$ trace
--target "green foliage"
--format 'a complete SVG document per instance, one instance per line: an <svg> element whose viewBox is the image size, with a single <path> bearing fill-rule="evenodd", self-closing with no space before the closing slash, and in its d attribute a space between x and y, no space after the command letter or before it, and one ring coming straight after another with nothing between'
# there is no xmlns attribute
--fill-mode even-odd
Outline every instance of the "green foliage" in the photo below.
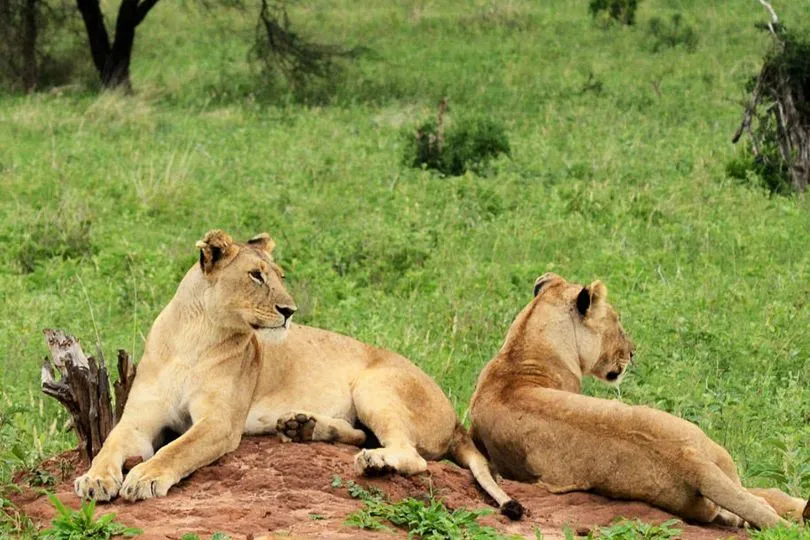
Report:
<svg viewBox="0 0 810 540"><path fill-rule="evenodd" d="M633 25L635 21L635 15L640 0L590 0L589 5L589 13L596 19L607 21L617 22L624 25Z"/></svg>
<svg viewBox="0 0 810 540"><path fill-rule="evenodd" d="M31 519L21 513L17 509L6 496L7 492L17 486L5 486L2 493L0 493L0 538L34 538L38 535L37 530Z"/></svg>
<svg viewBox="0 0 810 540"><path fill-rule="evenodd" d="M607 527L597 527L589 532L584 536L578 536L567 524L563 529L564 537L568 540L574 540L578 538L584 538L588 540L667 540L681 537L681 530L673 527L680 520L672 519L657 525L646 523L638 519L632 520L621 518L612 525Z"/></svg>
<svg viewBox="0 0 810 540"><path fill-rule="evenodd" d="M474 510L458 509L451 512L442 502L431 495L427 501L421 501L411 498L407 498L395 503L390 502L382 491L374 488L368 490L350 480L347 485L350 496L359 499L366 505L362 509L349 515L346 520L347 525L370 530L384 530L389 528L383 522L389 522L408 531L409 538L419 538L427 540L454 539L500 539L504 537L491 527L481 526L477 521L480 516L490 514L491 510Z"/></svg>
<svg viewBox="0 0 810 540"><path fill-rule="evenodd" d="M658 17L654 17L649 20L647 32L651 50L655 53L659 52L665 49L681 48L688 52L692 53L696 51L699 39L698 35L692 26L685 23L682 13L674 13L669 21Z"/></svg>
<svg viewBox="0 0 810 540"><path fill-rule="evenodd" d="M599 527L595 533L589 534L589 538L597 538L601 540L667 540L673 538L679 538L681 535L681 530L672 527L680 521L672 519L657 525L645 523L637 519L635 520L623 520L608 527Z"/></svg>
<svg viewBox="0 0 810 540"><path fill-rule="evenodd" d="M753 540L810 540L810 527L793 524L781 525L767 529L761 530L749 530L748 535Z"/></svg>
<svg viewBox="0 0 810 540"><path fill-rule="evenodd" d="M116 513L108 513L96 519L94 515L95 511L95 501L83 501L80 510L76 511L69 509L54 494L48 494L49 499L57 511L57 515L52 522L52 527L41 532L39 537L45 540L106 540L116 536L126 536L131 537L142 534L142 530L128 527L114 521Z"/></svg>
<svg viewBox="0 0 810 540"><path fill-rule="evenodd" d="M220 532L216 532L211 535L210 540L230 540L230 536ZM200 540L199 534L193 533L184 533L180 538L180 540Z"/></svg>
<svg viewBox="0 0 810 540"><path fill-rule="evenodd" d="M731 178L761 186L773 193L785 195L803 189L803 185L797 185L791 168L801 170L805 184L810 177L806 170L810 165L810 161L800 156L796 140L802 138L805 142L810 136L810 32L798 32L777 24L771 46L765 56L760 74L749 80L745 90L751 94L750 103L746 103L746 112L751 118L747 132L748 137L741 153L727 164L726 173ZM771 28L760 26L769 32Z"/></svg>
<svg viewBox="0 0 810 540"><path fill-rule="evenodd" d="M505 128L501 123L485 118L462 119L443 130L441 125L434 120L429 120L423 123L413 132L407 132L403 161L407 165L418 168L422 167L436 170L446 175L456 176L463 175L468 169L480 174L491 160L501 155L512 155Z"/></svg>
<svg viewBox="0 0 810 540"><path fill-rule="evenodd" d="M771 193L779 195L789 195L794 193L788 167L781 156L775 136L775 131L767 130L760 134L764 137L759 150L759 155L754 154L751 142L746 142L741 152L726 163L726 172L727 176L742 183L760 187Z"/></svg>
<svg viewBox="0 0 810 540"><path fill-rule="evenodd" d="M786 432L780 440L772 438L764 441L765 445L772 449L767 458L761 462L752 465L750 471L751 476L766 479L772 483L785 487L788 492L800 494L810 493L810 458L801 450L801 446L808 443L807 434L799 432L792 436Z"/></svg>

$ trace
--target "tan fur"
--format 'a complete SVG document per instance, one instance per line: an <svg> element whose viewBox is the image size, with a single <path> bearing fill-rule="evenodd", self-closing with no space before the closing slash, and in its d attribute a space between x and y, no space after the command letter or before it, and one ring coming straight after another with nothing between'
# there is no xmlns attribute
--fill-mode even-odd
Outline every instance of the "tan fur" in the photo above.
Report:
<svg viewBox="0 0 810 540"><path fill-rule="evenodd" d="M136 500L165 495L170 487L196 469L235 449L243 434L276 434L284 441L322 441L364 445L367 435L356 426L361 423L372 431L383 447L359 451L354 462L359 471L369 474L394 471L409 475L427 470L426 459L449 457L472 469L477 479L500 505L516 505L494 482L485 460L458 423L451 404L436 383L404 357L332 332L289 323L280 310L295 310L293 300L283 287L281 271L270 255L274 242L264 233L243 244L234 242L222 231L210 231L198 245L202 260L188 271L174 297L153 324L122 419L110 435L88 473L75 481L76 494L105 501L120 493L125 499ZM183 435L152 454L163 428L169 428ZM131 470L124 481L121 470L124 459L141 455L145 461Z"/></svg>
<svg viewBox="0 0 810 540"><path fill-rule="evenodd" d="M583 288L551 273L538 278L535 288L536 298L517 316L498 355L482 370L471 403L472 437L502 476L522 481L535 482L557 493L586 489L614 498L643 500L690 520L741 525L741 518L758 527L772 526L783 521L775 510L792 517L800 517L804 501L775 490L756 490L753 494L741 486L734 463L728 452L708 438L697 426L663 411L580 395L581 378L588 374L618 384L631 360L634 348L621 326L618 315L606 301L607 290L600 281Z"/></svg>

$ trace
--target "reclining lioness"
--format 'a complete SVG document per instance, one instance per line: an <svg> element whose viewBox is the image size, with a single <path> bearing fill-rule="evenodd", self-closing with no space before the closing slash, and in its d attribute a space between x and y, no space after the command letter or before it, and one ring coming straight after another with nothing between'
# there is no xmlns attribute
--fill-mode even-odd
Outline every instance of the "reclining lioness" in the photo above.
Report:
<svg viewBox="0 0 810 540"><path fill-rule="evenodd" d="M340 442L361 446L367 435L356 425L360 423L372 431L383 447L360 450L355 459L356 468L363 473L394 471L409 475L426 470L426 459L449 457L472 471L476 479L509 517L519 518L523 508L504 493L493 480L485 460L457 420L452 405L433 380L402 356L323 330L290 324L296 305L282 284L282 272L270 255L275 243L264 233L243 244L232 241L229 235L214 229L198 244L201 260L186 273L173 298L154 322L124 411L87 473L75 481L75 491L81 497L108 500L120 493L126 500L136 500L165 495L179 480L237 447L243 434L277 433L282 440ZM130 455L144 458L123 480L122 464ZM165 428L183 434L155 452Z"/></svg>
<svg viewBox="0 0 810 540"><path fill-rule="evenodd" d="M783 521L780 515L801 516L804 501L775 490L746 490L741 484L729 453L707 437L697 426L663 411L580 395L580 381L585 374L618 384L632 358L634 347L626 335L613 308L606 302L607 290L599 280L584 288L551 273L539 277L535 285L535 299L518 314L499 353L481 372L471 403L472 437L501 475L512 479L540 484L556 493L586 489L613 498L644 500L689 520L741 525L741 518L757 527L773 526Z"/></svg>

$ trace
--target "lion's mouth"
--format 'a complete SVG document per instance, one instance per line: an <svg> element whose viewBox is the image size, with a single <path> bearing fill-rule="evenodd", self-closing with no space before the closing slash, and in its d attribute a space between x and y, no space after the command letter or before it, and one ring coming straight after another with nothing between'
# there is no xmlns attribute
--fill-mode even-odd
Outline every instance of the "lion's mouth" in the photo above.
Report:
<svg viewBox="0 0 810 540"><path fill-rule="evenodd" d="M254 323L250 323L251 328L257 331L262 330L269 330L286 329L287 327L286 321L280 325L276 326L270 326L262 325Z"/></svg>
<svg viewBox="0 0 810 540"><path fill-rule="evenodd" d="M609 381L614 381L618 379L621 374L621 372L615 371L611 371L607 373L606 378Z"/></svg>

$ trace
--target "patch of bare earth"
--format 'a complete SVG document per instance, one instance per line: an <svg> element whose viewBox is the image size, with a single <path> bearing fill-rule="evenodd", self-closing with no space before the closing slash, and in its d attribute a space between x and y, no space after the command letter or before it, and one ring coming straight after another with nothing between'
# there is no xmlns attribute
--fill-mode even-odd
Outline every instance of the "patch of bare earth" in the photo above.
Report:
<svg viewBox="0 0 810 540"><path fill-rule="evenodd" d="M97 506L97 513L116 512L121 523L143 529L145 539L179 539L183 533L197 533L203 538L218 530L239 538L281 535L288 537L349 538L392 538L391 533L364 531L344 525L346 515L362 507L362 503L350 497L345 487L335 488L330 486L335 475L383 490L395 501L405 497L424 498L431 489L451 508L480 508L489 506L489 502L476 486L469 472L449 463L430 463L428 472L408 478L396 475L379 478L358 477L353 470L354 447L319 443L281 444L273 437L246 437L236 451L199 470L170 490L168 497L132 503L119 500ZM568 523L577 532L608 525L617 517L638 518L653 524L672 519L672 515L643 503L615 501L587 493L554 495L539 487L505 480L502 487L529 510L530 515L519 522L511 522L497 513L482 517L481 522L508 534L520 534L534 539L534 528L539 527L548 539L562 538L562 527ZM66 505L78 509L79 501L72 490L72 480L85 469L79 462L76 452L67 452L42 464L61 481L52 489ZM55 514L47 498L28 488L14 499L14 503L38 524L47 525ZM684 539L713 539L745 535L740 529L679 524Z"/></svg>

